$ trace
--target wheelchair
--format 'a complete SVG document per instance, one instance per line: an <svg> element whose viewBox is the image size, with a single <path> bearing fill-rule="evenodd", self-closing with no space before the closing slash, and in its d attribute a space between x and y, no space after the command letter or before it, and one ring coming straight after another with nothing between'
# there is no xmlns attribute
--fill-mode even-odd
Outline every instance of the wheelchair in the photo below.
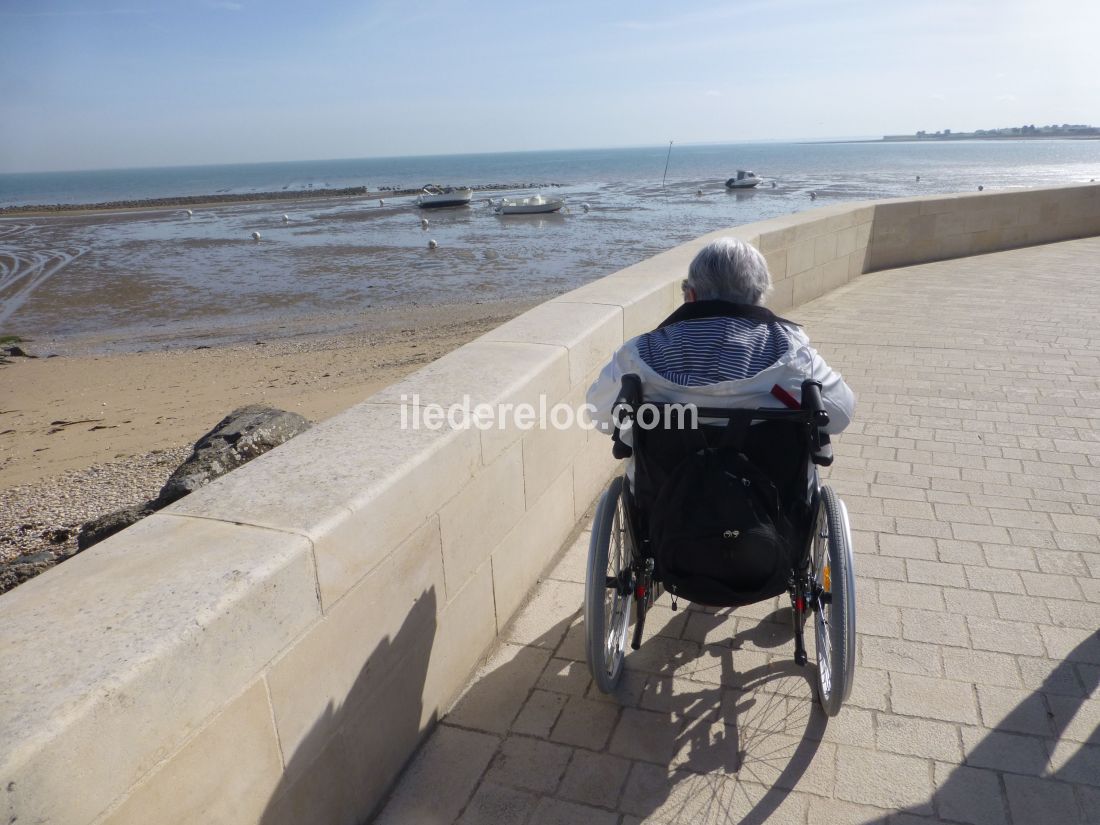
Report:
<svg viewBox="0 0 1100 825"><path fill-rule="evenodd" d="M640 648L647 611L666 589L671 591L673 611L679 598L716 608L734 608L763 601L788 592L791 603L796 665L808 664L804 633L805 621L813 615L817 696L826 716L836 716L850 692L855 669L856 615L853 553L847 509L831 487L819 483L817 467L832 464L832 449L824 429L829 423L818 382L803 382L801 403L779 390L789 408L752 409L695 408L691 427L685 426L683 406L645 402L640 378L627 374L612 409L614 456L634 459L633 485L622 474L614 478L598 503L592 528L586 578L584 612L586 658L595 683L604 694L613 692L623 672L633 614L632 650ZM784 548L772 573L749 580L736 590L699 581L686 592L668 583L665 561L676 547L655 547L649 531L653 515L662 505L662 482L676 465L691 453L729 445L727 435L735 430L743 435L737 446L742 456L774 482L784 514ZM649 426L641 418L648 407Z"/></svg>

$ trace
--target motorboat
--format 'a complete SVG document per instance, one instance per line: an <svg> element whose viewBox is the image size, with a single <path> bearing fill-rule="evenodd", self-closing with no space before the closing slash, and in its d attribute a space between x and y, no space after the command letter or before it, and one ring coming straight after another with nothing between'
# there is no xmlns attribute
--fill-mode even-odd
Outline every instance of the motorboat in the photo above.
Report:
<svg viewBox="0 0 1100 825"><path fill-rule="evenodd" d="M416 205L422 208L432 208L469 205L472 197L472 192L471 188L441 187L434 185L424 186L421 193L417 198Z"/></svg>
<svg viewBox="0 0 1100 825"><path fill-rule="evenodd" d="M494 207L494 211L499 215L524 214L539 214L557 212L565 206L564 199L537 195L521 198L502 198Z"/></svg>
<svg viewBox="0 0 1100 825"><path fill-rule="evenodd" d="M760 183L762 179L756 176L753 171L745 170L737 170L736 177L731 177L725 182L725 186L730 189L744 189L756 187Z"/></svg>

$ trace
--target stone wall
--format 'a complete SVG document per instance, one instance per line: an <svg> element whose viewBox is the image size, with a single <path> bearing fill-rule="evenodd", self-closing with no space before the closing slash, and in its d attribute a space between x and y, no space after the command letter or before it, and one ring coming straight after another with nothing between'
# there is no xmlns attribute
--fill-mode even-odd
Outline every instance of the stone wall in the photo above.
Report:
<svg viewBox="0 0 1100 825"><path fill-rule="evenodd" d="M776 281L771 306L782 311L818 296L873 268L1100 232L1100 186L828 207L704 236L541 305L185 499L0 598L0 780L9 821L97 825L129 823L359 823L371 815L429 727L450 707L470 674L616 469L605 437L578 429L427 430L401 427L404 401L451 403L583 402L584 391L611 352L625 339L653 327L680 302L679 283L693 254L711 238L731 233L760 247Z"/></svg>

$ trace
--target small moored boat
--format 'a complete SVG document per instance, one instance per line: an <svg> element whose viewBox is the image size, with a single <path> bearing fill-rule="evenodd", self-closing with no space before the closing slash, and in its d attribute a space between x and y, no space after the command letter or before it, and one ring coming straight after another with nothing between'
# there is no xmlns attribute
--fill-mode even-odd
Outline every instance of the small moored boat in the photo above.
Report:
<svg viewBox="0 0 1100 825"><path fill-rule="evenodd" d="M494 210L498 215L551 213L560 210L564 205L564 199L536 195L524 198L501 198L500 202L494 206Z"/></svg>
<svg viewBox="0 0 1100 825"><path fill-rule="evenodd" d="M422 208L432 208L469 205L473 192L470 188L440 187L435 185L424 186L421 194L417 197L416 204Z"/></svg>
<svg viewBox="0 0 1100 825"><path fill-rule="evenodd" d="M725 182L725 186L730 189L752 188L757 186L761 182L761 178L757 177L753 171L745 170L737 170L736 177L731 177Z"/></svg>

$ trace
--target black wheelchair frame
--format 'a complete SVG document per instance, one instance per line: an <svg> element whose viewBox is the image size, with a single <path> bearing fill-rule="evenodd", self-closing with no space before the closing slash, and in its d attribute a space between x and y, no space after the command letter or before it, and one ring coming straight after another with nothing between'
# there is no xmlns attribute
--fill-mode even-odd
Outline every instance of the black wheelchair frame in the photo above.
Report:
<svg viewBox="0 0 1100 825"><path fill-rule="evenodd" d="M773 421L796 425L805 435L805 452L800 459L809 494L809 522L795 534L805 537L788 577L787 590L791 602L796 664L803 667L809 661L803 631L809 615L815 616L815 651L818 668L818 697L827 715L835 715L849 694L855 667L855 603L853 553L846 509L834 491L818 482L816 466L830 466L833 456L828 434L824 430L830 419L821 399L821 384L810 380L803 382L799 409L742 409L694 407L694 421L752 423ZM641 645L647 612L664 590L655 563L655 557L640 526L642 514L628 484L618 476L601 499L593 526L585 598L586 648L589 666L600 689L611 693L621 674L632 602L635 618L631 648L637 650ZM637 426L645 404L656 409L657 421L666 422L675 405L646 402L639 377L630 373L622 378L622 388L612 408L614 457L630 458L640 446L624 443L621 430ZM616 559L611 558L611 543L616 542ZM672 610L677 608L676 594L673 590Z"/></svg>

